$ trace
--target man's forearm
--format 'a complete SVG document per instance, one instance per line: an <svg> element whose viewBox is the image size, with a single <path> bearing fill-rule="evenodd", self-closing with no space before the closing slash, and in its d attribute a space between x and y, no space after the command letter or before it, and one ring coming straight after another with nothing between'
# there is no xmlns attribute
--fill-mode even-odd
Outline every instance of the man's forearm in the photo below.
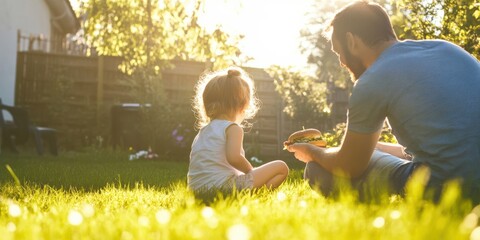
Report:
<svg viewBox="0 0 480 240"><path fill-rule="evenodd" d="M315 149L314 160L327 170L337 175L351 177L356 177L361 175L365 171L367 167L379 137L380 131L370 134L364 134L347 131L347 132L341 146L339 148L319 149Z"/></svg>
<svg viewBox="0 0 480 240"><path fill-rule="evenodd" d="M366 134L347 131L340 147L334 148L322 148L306 143L297 143L287 146L288 151L293 152L297 159L303 162L307 162L314 161L319 164L324 168L332 173L343 176L354 177L360 176L367 168L380 134L380 129L377 132Z"/></svg>
<svg viewBox="0 0 480 240"><path fill-rule="evenodd" d="M400 158L407 159L406 154L405 156L404 148L402 145L398 144L382 142L378 142L375 148L383 152L388 153L392 155Z"/></svg>
<svg viewBox="0 0 480 240"><path fill-rule="evenodd" d="M340 149L338 146L333 148L316 148L313 153L312 160L314 161L330 172L338 176L347 177L353 175L351 174L352 170L346 163L345 159L341 159L338 157Z"/></svg>

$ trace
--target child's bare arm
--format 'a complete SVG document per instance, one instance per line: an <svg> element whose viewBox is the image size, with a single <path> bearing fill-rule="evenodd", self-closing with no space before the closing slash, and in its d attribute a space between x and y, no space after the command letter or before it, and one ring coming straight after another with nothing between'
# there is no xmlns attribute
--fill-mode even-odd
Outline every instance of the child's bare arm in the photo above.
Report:
<svg viewBox="0 0 480 240"><path fill-rule="evenodd" d="M248 161L241 153L243 146L243 130L240 126L233 124L227 128L226 133L227 137L226 146L226 153L227 161L235 168L242 172L247 173L253 169L252 165Z"/></svg>

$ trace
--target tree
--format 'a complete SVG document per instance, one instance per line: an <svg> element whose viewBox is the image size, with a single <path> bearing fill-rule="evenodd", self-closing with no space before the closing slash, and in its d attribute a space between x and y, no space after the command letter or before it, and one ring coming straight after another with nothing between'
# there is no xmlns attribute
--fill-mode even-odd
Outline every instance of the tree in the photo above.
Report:
<svg viewBox="0 0 480 240"><path fill-rule="evenodd" d="M311 64L316 66L316 74L319 82L325 82L329 87L327 91L335 86L350 89L352 85L348 72L340 66L338 58L331 50L331 44L324 35L324 32L328 26L330 20L336 11L351 1L344 0L333 1L317 0L312 7L310 12L308 13L310 20L309 24L301 31L302 41L301 48L303 53L308 53L308 62Z"/></svg>
<svg viewBox="0 0 480 240"><path fill-rule="evenodd" d="M162 1L156 0L86 0L81 6L81 14L85 15L84 27L86 42L100 55L120 56L126 58L122 67L125 72L131 74L137 67L147 67L153 69L157 73L167 66L167 61L177 57L185 60L212 61L216 68L236 63L241 60L238 57L241 53L237 46L242 36L233 36L224 32L219 28L209 33L198 24L198 14L203 1L199 0L188 2L169 0ZM187 9L193 6L193 11Z"/></svg>
<svg viewBox="0 0 480 240"><path fill-rule="evenodd" d="M289 68L285 69L277 66L273 66L266 70L274 79L276 90L280 95L284 103L284 107L283 111L296 122L304 126L310 126L322 129L324 129L331 124L328 119L330 112L330 106L327 102L326 93L326 84L314 81L314 77L304 76L301 72L295 71Z"/></svg>
<svg viewBox="0 0 480 240"><path fill-rule="evenodd" d="M400 38L410 37L416 39L433 39L437 38L447 40L455 43L477 58L480 58L480 3L476 0L453 0L431 1L405 0L397 1L397 6L405 16L403 25L403 33L399 34Z"/></svg>

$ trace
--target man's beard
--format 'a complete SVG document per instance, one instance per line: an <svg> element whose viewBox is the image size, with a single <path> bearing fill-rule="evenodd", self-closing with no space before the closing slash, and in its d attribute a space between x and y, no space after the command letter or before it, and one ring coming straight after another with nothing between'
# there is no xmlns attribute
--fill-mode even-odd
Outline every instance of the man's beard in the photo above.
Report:
<svg viewBox="0 0 480 240"><path fill-rule="evenodd" d="M350 74L351 80L355 82L366 70L365 66L364 66L359 58L352 55L348 49L349 48L344 48L345 58L345 64L342 64L342 66L346 67Z"/></svg>

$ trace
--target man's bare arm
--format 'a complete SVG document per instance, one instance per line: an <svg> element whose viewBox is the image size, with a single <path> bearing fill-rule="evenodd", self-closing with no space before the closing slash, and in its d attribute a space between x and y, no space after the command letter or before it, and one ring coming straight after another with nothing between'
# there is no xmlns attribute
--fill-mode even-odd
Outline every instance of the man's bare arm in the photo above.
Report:
<svg viewBox="0 0 480 240"><path fill-rule="evenodd" d="M295 152L295 157L301 161L307 162L311 161L315 161L327 170L335 174L344 176L355 177L361 175L366 170L369 161L377 143L380 133L380 131L370 134L354 133L356 132L347 131L341 146L337 148L329 148L327 149L314 146L310 144L294 144L288 147L289 152Z"/></svg>
<svg viewBox="0 0 480 240"><path fill-rule="evenodd" d="M405 158L404 146L403 148L403 146L399 144L382 142L378 142L376 146L377 149L383 152L388 153L394 156L401 158Z"/></svg>

